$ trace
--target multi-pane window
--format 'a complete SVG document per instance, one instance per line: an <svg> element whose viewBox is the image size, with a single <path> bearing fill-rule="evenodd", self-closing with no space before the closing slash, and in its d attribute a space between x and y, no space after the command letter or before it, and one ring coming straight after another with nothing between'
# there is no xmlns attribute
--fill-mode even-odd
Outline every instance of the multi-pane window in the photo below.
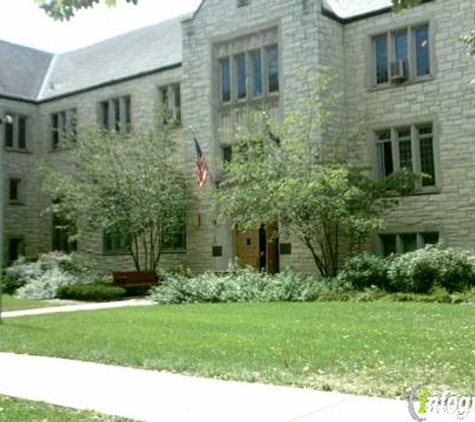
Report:
<svg viewBox="0 0 475 422"><path fill-rule="evenodd" d="M105 129L119 133L130 133L131 129L131 100L130 96L124 96L105 101L99 102L99 122Z"/></svg>
<svg viewBox="0 0 475 422"><path fill-rule="evenodd" d="M12 204L20 204L23 202L22 181L20 178L10 178L9 180L8 191L9 202Z"/></svg>
<svg viewBox="0 0 475 422"><path fill-rule="evenodd" d="M397 83L422 77L431 74L431 63L430 52L431 44L429 36L429 24L423 24L381 34L372 38L373 60L374 78L373 85L382 85L392 83Z"/></svg>
<svg viewBox="0 0 475 422"><path fill-rule="evenodd" d="M167 252L176 251L182 251L186 250L186 224L184 221L182 224L176 225L169 227L165 227L162 232L161 239L161 246L163 251L169 251Z"/></svg>
<svg viewBox="0 0 475 422"><path fill-rule="evenodd" d="M121 254L128 253L130 248L131 242L130 236L128 236L118 231L112 231L108 232L103 232L103 250L105 254Z"/></svg>
<svg viewBox="0 0 475 422"><path fill-rule="evenodd" d="M60 217L55 214L54 213L52 221L52 250L57 251L61 251L66 253L70 253L77 250L77 241L75 240L71 241L71 236L76 234L77 230L75 225L70 221Z"/></svg>
<svg viewBox="0 0 475 422"><path fill-rule="evenodd" d="M261 97L279 92L279 61L278 46L272 45L258 48L221 58L219 62L220 87L219 92L220 103L227 103L243 101Z"/></svg>
<svg viewBox="0 0 475 422"><path fill-rule="evenodd" d="M61 146L66 144L69 141L76 142L77 138L77 114L76 109L71 109L51 114L51 147L53 150L61 148Z"/></svg>
<svg viewBox="0 0 475 422"><path fill-rule="evenodd" d="M437 185L437 178L435 160L435 153L433 127L431 123L423 124L411 125L380 130L375 133L376 139L377 161L379 176L382 178L404 168L412 172L419 172L424 173L420 187L433 187Z"/></svg>
<svg viewBox="0 0 475 422"><path fill-rule="evenodd" d="M435 232L425 232L421 233L412 233L390 234L383 234L378 237L380 237L381 249L384 256L388 256L392 254L411 252L430 244L437 244L439 240L439 233Z"/></svg>
<svg viewBox="0 0 475 422"><path fill-rule="evenodd" d="M10 149L25 150L27 149L28 137L28 119L25 115L9 113L12 117L11 121L5 121L3 127L4 125L4 131L5 147Z"/></svg>
<svg viewBox="0 0 475 422"><path fill-rule="evenodd" d="M159 94L160 110L162 114L163 122L165 124L172 122L176 124L181 124L181 88L180 83L175 83L160 87L158 90Z"/></svg>

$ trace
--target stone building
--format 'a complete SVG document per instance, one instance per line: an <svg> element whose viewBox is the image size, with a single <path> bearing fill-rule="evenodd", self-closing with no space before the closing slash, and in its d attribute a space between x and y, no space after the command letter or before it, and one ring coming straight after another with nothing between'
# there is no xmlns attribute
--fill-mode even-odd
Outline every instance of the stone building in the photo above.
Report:
<svg viewBox="0 0 475 422"><path fill-rule="evenodd" d="M475 23L475 4L470 0L434 0L400 14L391 12L391 0L204 0L194 14L140 29L76 51L56 55L0 41L0 117L6 112L14 118L0 128L0 143L4 145L5 209L5 248L7 262L22 254L31 257L50 250L71 248L49 214L44 212L50 201L42 192L35 168L40 161L61 169L67 151L59 148L62 129L104 124L113 129L127 123L145 130L157 123L156 110L165 102L181 123L175 130L185 171L194 179L195 153L189 126L193 126L212 172L220 160L228 158L232 150L231 139L244 107L262 105L273 115L281 116L292 111L296 100L307 94L294 75L303 66L314 70L331 69L344 96L337 116L342 125L363 115L370 122L366 141L356 147L377 178L403 167L431 174L390 215L386 232L373 235L371 246L376 253L406 252L443 239L445 243L475 248L475 92L470 80L475 79L475 65L458 38ZM269 240L272 227L251 233L235 233L230 227L216 225L216 213L208 200L214 185L209 182L205 188L196 189L196 201L188 223L167 247L161 263L185 262L195 271L224 270L232 258L238 255L242 262L274 272L289 265L313 272L313 262L302 245ZM77 250L96 255L105 269L121 269L131 265L122 241L115 236L99 233L78 240Z"/></svg>

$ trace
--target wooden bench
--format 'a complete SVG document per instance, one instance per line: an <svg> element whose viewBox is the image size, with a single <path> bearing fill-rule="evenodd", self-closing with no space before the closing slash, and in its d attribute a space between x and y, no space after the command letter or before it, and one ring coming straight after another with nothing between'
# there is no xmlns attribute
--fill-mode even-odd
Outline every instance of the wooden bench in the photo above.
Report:
<svg viewBox="0 0 475 422"><path fill-rule="evenodd" d="M158 274L154 271L137 271L125 272L121 271L112 273L113 279L114 284L121 287L150 287L158 285Z"/></svg>

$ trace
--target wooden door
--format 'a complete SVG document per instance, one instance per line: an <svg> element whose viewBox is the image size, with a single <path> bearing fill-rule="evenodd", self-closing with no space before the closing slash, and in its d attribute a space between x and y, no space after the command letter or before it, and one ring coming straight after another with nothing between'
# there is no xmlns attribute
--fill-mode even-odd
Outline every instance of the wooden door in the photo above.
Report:
<svg viewBox="0 0 475 422"><path fill-rule="evenodd" d="M250 266L255 269L259 271L260 254L259 237L259 233L257 230L250 231L238 232L236 235L236 246L237 256L239 261L239 265L243 267Z"/></svg>

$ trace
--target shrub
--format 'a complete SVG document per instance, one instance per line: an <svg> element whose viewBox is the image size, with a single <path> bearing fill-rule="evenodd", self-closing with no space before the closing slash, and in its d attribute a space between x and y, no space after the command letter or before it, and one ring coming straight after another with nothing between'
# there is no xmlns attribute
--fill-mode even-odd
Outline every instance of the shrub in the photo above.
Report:
<svg viewBox="0 0 475 422"><path fill-rule="evenodd" d="M160 279L165 279L170 277L174 277L181 276L189 278L193 277L193 274L188 266L181 264L178 265L165 267L160 267L157 271L158 274Z"/></svg>
<svg viewBox="0 0 475 422"><path fill-rule="evenodd" d="M473 258L469 253L451 248L442 249L432 247L428 249L434 256L434 260L437 264L439 271L437 282L440 286L445 288L449 293L460 292L474 285L475 283L475 274L471 259Z"/></svg>
<svg viewBox="0 0 475 422"><path fill-rule="evenodd" d="M444 287L449 293L460 292L474 285L475 275L474 269L471 262L472 258L469 253L457 250L453 248L447 248L437 245L430 245L422 249L395 257L390 266L388 273L391 285L398 291L412 293L426 293L435 286Z"/></svg>
<svg viewBox="0 0 475 422"><path fill-rule="evenodd" d="M374 286L384 289L388 289L389 285L388 274L388 268L390 264L390 258L385 258L367 253L361 253L351 258L346 262L338 276L338 279L352 284L354 288L360 290Z"/></svg>
<svg viewBox="0 0 475 422"><path fill-rule="evenodd" d="M427 293L434 285L438 275L438 268L431 255L426 253L425 249L421 249L416 251L407 253L394 257L388 271L388 276L391 286L397 291L411 293Z"/></svg>
<svg viewBox="0 0 475 422"><path fill-rule="evenodd" d="M234 267L230 267L228 272L223 274L205 273L191 278L183 276L171 277L166 278L161 285L151 289L150 296L156 302L170 304L179 303L218 302L260 302L283 301L309 301L328 296L336 297L352 289L350 284L334 279L320 279L288 270L274 276L257 272L250 268L238 269Z"/></svg>
<svg viewBox="0 0 475 422"><path fill-rule="evenodd" d="M92 270L92 265L86 257L77 253L70 254L66 254L62 252L50 252L39 256L38 262L28 262L23 258L19 259L10 267L5 269L4 292L11 294L16 292L19 297L26 299L50 299L55 297L58 288L64 285L79 284L87 284L98 279L99 276Z"/></svg>
<svg viewBox="0 0 475 422"><path fill-rule="evenodd" d="M118 300L122 299L126 293L126 289L118 286L112 286L101 284L89 284L87 285L79 285L63 286L58 289L58 297L62 299L67 299L83 301L95 301L93 302Z"/></svg>
<svg viewBox="0 0 475 422"><path fill-rule="evenodd" d="M25 285L28 280L40 277L42 273L42 271L38 263L29 262L23 257L18 258L11 266L5 269L4 274L3 285L3 290L5 293L12 294L19 288Z"/></svg>
<svg viewBox="0 0 475 422"><path fill-rule="evenodd" d="M26 283L16 291L16 295L21 299L51 299L55 298L60 287L79 283L78 278L71 274L65 272L57 267L52 267L52 268L42 273L39 277L28 279Z"/></svg>
<svg viewBox="0 0 475 422"><path fill-rule="evenodd" d="M90 258L82 254L75 252L68 254L62 252L54 251L49 253L41 254L37 262L41 269L45 271L56 267L67 273L71 274L82 279L84 283L91 283L97 280L99 275L93 270L93 264L90 259Z"/></svg>

